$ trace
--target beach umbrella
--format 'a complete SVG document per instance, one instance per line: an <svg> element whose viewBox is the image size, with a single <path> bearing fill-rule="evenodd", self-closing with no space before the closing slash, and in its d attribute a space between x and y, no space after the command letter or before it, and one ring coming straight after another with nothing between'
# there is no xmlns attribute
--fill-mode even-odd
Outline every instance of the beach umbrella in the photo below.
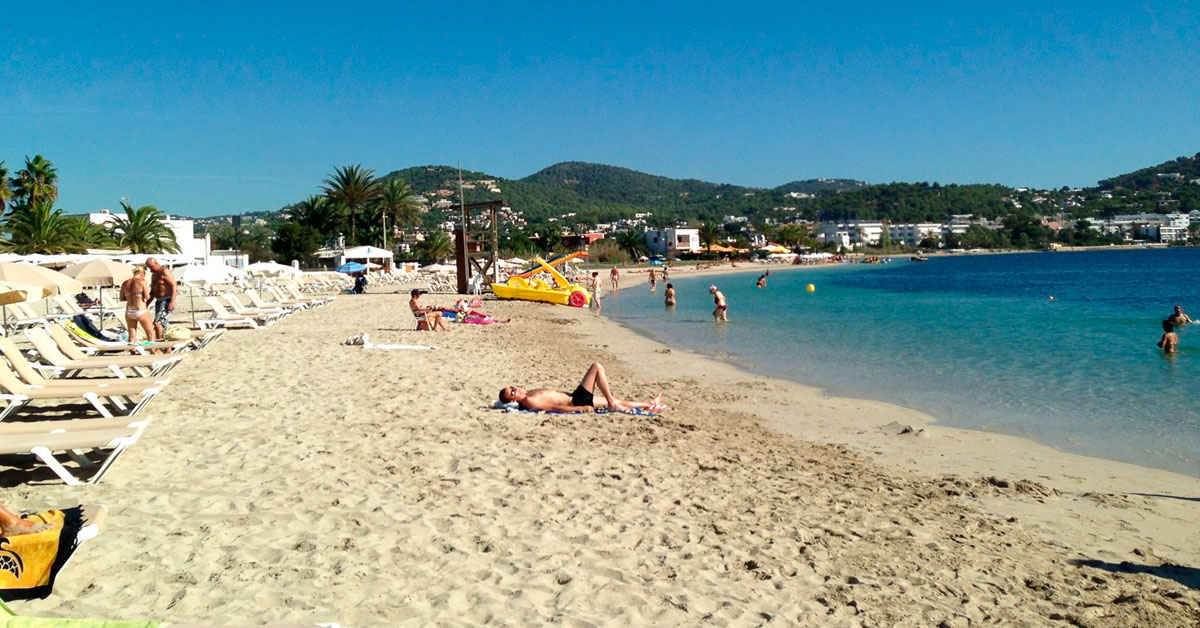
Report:
<svg viewBox="0 0 1200 628"><path fill-rule="evenodd" d="M48 296L59 294L72 295L82 291L83 285L79 280L56 271L30 264L7 262L0 262L0 281L4 281L29 285L36 285L46 289Z"/></svg>
<svg viewBox="0 0 1200 628"><path fill-rule="evenodd" d="M420 269L421 271L432 272L443 272L456 271L458 267L442 264L430 264L432 265L425 266Z"/></svg>
<svg viewBox="0 0 1200 628"><path fill-rule="evenodd" d="M348 262L337 268L337 272L347 274L354 274L366 271L367 267L363 264L358 262Z"/></svg>
<svg viewBox="0 0 1200 628"><path fill-rule="evenodd" d="M298 274L300 271L296 268L278 263L273 261L267 262L259 262L249 265L244 269L247 273L255 275L266 275L270 276L293 275Z"/></svg>
<svg viewBox="0 0 1200 628"><path fill-rule="evenodd" d="M102 258L78 263L64 268L61 273L80 281L83 285L97 287L100 295L101 304L100 309L100 328L104 327L104 308L102 298L102 288L107 287L119 286L125 281L133 277L134 267L111 259Z"/></svg>
<svg viewBox="0 0 1200 628"><path fill-rule="evenodd" d="M47 290L39 285L0 281L0 309L3 309L4 325L7 329L7 311L5 307L9 304L36 301L50 296Z"/></svg>

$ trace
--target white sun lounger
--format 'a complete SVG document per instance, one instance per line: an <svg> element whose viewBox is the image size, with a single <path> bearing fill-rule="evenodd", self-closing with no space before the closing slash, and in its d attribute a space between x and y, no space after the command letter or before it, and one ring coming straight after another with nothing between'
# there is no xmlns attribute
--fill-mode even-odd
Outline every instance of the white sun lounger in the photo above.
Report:
<svg viewBox="0 0 1200 628"><path fill-rule="evenodd" d="M135 443L144 431L149 419L123 427L69 431L64 430L47 433L20 433L6 434L0 440L0 455L29 454L35 456L68 485L99 482L122 452L129 446ZM97 468L86 480L82 480L70 471L56 455L64 451L84 469ZM87 458L85 452L107 450L98 465Z"/></svg>
<svg viewBox="0 0 1200 628"><path fill-rule="evenodd" d="M96 356L86 356L71 342L65 347L61 347L46 329L27 329L26 334L42 361L61 370L53 371L56 375L61 373L67 376L73 376L84 370L95 369L103 369L111 371L118 377L125 377L124 369L130 369L142 376L155 376L163 374L175 367L186 356L180 355ZM72 357L64 351L70 351L79 357Z"/></svg>

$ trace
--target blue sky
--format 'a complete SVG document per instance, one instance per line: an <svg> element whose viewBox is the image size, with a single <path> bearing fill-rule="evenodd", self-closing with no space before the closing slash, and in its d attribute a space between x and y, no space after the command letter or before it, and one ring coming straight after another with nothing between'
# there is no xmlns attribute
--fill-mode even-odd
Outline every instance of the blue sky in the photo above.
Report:
<svg viewBox="0 0 1200 628"><path fill-rule="evenodd" d="M4 54L0 59L0 158L18 168L25 155L44 154L61 170L61 205L72 213L116 206L122 197L178 214L201 215L272 209L312 194L335 165L360 163L380 173L419 164L453 164L516 179L564 159L607 163L663 175L760 186L823 176L888 181L990 182L1045 187L1092 185L1100 178L1200 151L1200 10L1195 2L1071 2L1048 8L1041 2L1000 3L680 3L666 5L544 3L207 3L202 11L183 11L164 3L110 3L94 6L24 5L0 24Z"/></svg>

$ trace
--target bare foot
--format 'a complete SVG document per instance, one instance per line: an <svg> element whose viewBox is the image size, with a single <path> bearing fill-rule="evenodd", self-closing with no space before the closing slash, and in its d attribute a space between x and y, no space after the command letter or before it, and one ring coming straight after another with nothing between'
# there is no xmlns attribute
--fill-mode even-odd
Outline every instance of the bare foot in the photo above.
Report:
<svg viewBox="0 0 1200 628"><path fill-rule="evenodd" d="M35 534L52 529L53 525L36 521L23 519L12 525L0 530L0 535L9 537L22 535Z"/></svg>

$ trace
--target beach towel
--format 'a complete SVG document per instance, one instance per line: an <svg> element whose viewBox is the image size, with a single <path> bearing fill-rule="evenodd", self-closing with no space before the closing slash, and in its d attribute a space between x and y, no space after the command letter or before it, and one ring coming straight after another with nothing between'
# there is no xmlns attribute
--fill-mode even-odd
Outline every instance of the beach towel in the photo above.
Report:
<svg viewBox="0 0 1200 628"><path fill-rule="evenodd" d="M56 576L82 543L98 534L99 525L95 523L85 523L83 516L83 506L61 510L51 510L39 513L28 518L51 524L51 528L42 532L8 537L0 536L0 600L7 601L47 597L51 593Z"/></svg>
<svg viewBox="0 0 1200 628"><path fill-rule="evenodd" d="M81 332L97 340L112 342L118 339L100 330L94 322L91 316L87 314L78 314L73 316L71 320L75 327L69 326L67 328L76 333Z"/></svg>
<svg viewBox="0 0 1200 628"><path fill-rule="evenodd" d="M560 411L552 411L530 410L522 408L517 402L513 402L505 403L497 399L493 404L492 408L506 412L517 412L535 414L588 414L581 411L566 412ZM616 413L640 416L658 416L658 413L638 408L622 411L611 411L606 408L599 408L594 410L591 414L603 414Z"/></svg>
<svg viewBox="0 0 1200 628"><path fill-rule="evenodd" d="M346 339L343 344L349 346L361 346L365 349L392 350L433 350L437 348L433 346L398 344L376 344L371 342L367 333L360 333Z"/></svg>

